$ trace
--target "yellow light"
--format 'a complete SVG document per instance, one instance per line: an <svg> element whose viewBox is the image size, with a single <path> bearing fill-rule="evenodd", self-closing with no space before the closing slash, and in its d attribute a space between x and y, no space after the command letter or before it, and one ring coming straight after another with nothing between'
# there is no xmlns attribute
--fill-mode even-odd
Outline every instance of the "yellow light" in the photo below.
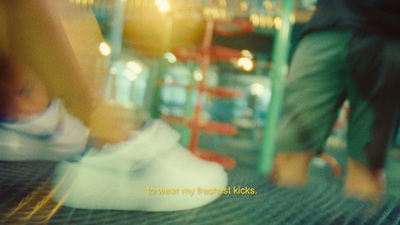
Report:
<svg viewBox="0 0 400 225"><path fill-rule="evenodd" d="M280 30L282 26L282 19L279 17L275 17L273 21L274 23L275 28L276 30Z"/></svg>
<svg viewBox="0 0 400 225"><path fill-rule="evenodd" d="M195 80L197 81L201 81L203 78L203 76L201 72L199 71L195 71L193 75Z"/></svg>
<svg viewBox="0 0 400 225"><path fill-rule="evenodd" d="M253 68L253 64L252 60L249 60L251 59L245 57L241 57L238 61L237 63L238 67L244 68L242 69L248 72L252 70Z"/></svg>
<svg viewBox="0 0 400 225"><path fill-rule="evenodd" d="M126 66L126 67L134 73L136 74L140 74L143 70L141 66L138 63L131 61L127 63Z"/></svg>
<svg viewBox="0 0 400 225"><path fill-rule="evenodd" d="M251 59L253 58L253 56L251 52L249 50L245 49L241 51L241 54L245 57Z"/></svg>
<svg viewBox="0 0 400 225"><path fill-rule="evenodd" d="M260 19L258 14L254 14L250 15L250 22L255 26L259 26L260 22Z"/></svg>
<svg viewBox="0 0 400 225"><path fill-rule="evenodd" d="M168 12L170 7L169 8L169 4L167 0L155 0L155 5L158 7L159 11L163 13Z"/></svg>
<svg viewBox="0 0 400 225"><path fill-rule="evenodd" d="M105 42L101 42L99 46L100 53L104 56L109 56L111 53L111 47Z"/></svg>
<svg viewBox="0 0 400 225"><path fill-rule="evenodd" d="M267 10L272 10L273 6L273 5L271 1L264 1L263 4Z"/></svg>
<svg viewBox="0 0 400 225"><path fill-rule="evenodd" d="M253 68L253 63L251 60L243 66L243 69L248 72L252 70Z"/></svg>
<svg viewBox="0 0 400 225"><path fill-rule="evenodd" d="M124 70L123 73L124 76L131 81L135 81L136 80L138 75L133 71L130 69L128 68Z"/></svg>
<svg viewBox="0 0 400 225"><path fill-rule="evenodd" d="M176 63L177 59L174 54L173 54L169 52L168 52L164 54L164 56L167 60L169 63Z"/></svg>
<svg viewBox="0 0 400 225"><path fill-rule="evenodd" d="M222 8L218 10L219 12L219 18L217 18L221 20L228 19L227 10L224 8Z"/></svg>
<svg viewBox="0 0 400 225"><path fill-rule="evenodd" d="M259 26L263 28L265 28L267 25L267 17L263 15L261 16L260 17L260 25Z"/></svg>
<svg viewBox="0 0 400 225"><path fill-rule="evenodd" d="M295 14L290 14L290 15L289 19L291 24L295 24L296 18L295 19Z"/></svg>
<svg viewBox="0 0 400 225"><path fill-rule="evenodd" d="M240 9L243 11L247 11L248 10L248 6L247 3L242 1L241 3L240 1Z"/></svg>
<svg viewBox="0 0 400 225"><path fill-rule="evenodd" d="M274 24L274 20L272 16L267 16L266 19L266 26L271 29L272 27L273 29Z"/></svg>
<svg viewBox="0 0 400 225"><path fill-rule="evenodd" d="M253 95L262 95L264 92L264 86L262 84L258 83L254 83L250 85L250 93Z"/></svg>

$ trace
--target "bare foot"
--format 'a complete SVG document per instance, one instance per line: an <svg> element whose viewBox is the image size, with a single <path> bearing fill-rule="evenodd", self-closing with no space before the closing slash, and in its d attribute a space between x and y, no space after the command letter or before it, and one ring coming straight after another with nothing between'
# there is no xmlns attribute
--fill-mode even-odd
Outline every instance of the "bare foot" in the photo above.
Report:
<svg viewBox="0 0 400 225"><path fill-rule="evenodd" d="M379 200L383 195L385 191L385 174L383 170L381 170L374 172L370 171L367 167L359 162L349 158L347 164L347 175L345 181L345 191L344 195L348 197L362 199L375 202Z"/></svg>
<svg viewBox="0 0 400 225"><path fill-rule="evenodd" d="M310 162L316 154L314 152L306 151L300 152L281 152L277 153L276 158L275 156L272 172L270 177L274 183L280 186L291 187L299 187L303 185L307 182L308 174L308 170Z"/></svg>

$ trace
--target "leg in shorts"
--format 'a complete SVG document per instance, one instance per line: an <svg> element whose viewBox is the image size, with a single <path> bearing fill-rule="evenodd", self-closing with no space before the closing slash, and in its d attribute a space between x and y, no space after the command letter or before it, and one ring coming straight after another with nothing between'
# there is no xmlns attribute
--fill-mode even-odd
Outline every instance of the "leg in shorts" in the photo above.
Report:
<svg viewBox="0 0 400 225"><path fill-rule="evenodd" d="M277 150L293 152L306 150L318 152L322 150L336 120L339 109L345 99L348 98L350 103L350 115L348 137L348 155L373 170L378 170L383 168L385 153L393 135L394 127L393 122L396 118L399 106L400 93L400 76L399 72L400 64L400 44L398 40L358 33L354 31L337 29L312 33L303 38L293 58L286 88L286 96L283 114L277 136Z"/></svg>

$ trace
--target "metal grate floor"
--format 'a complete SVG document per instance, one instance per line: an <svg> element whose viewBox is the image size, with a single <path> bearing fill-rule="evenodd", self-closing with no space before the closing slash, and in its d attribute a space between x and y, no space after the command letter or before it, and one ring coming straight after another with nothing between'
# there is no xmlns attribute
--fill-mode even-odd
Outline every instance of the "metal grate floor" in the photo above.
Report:
<svg viewBox="0 0 400 225"><path fill-rule="evenodd" d="M264 178L251 169L244 167L239 167L229 171L230 187L247 187L256 189L257 195L224 195L213 203L198 209L176 212L166 212L156 213L129 211L93 210L83 210L64 207L60 207L49 198L51 177L55 163L43 162L0 162L0 223L5 224L110 224L166 224L176 225L191 224L221 224L225 225L262 224L274 225L293 224L303 225L308 224L352 224L356 225L363 224L400 224L400 203L393 200L387 200L382 205L376 206L355 200L338 197L341 190L339 186L323 184L311 184L306 189L296 190L275 187L268 184Z"/></svg>

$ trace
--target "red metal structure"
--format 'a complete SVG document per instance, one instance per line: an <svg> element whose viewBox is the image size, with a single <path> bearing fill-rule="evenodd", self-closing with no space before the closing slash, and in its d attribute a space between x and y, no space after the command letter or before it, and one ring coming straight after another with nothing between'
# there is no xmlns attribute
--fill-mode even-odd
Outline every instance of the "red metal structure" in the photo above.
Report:
<svg viewBox="0 0 400 225"><path fill-rule="evenodd" d="M234 98L241 97L242 93L231 89L220 87L212 88L206 86L206 80L208 68L212 62L219 61L228 61L232 59L242 57L241 51L221 46L213 45L213 36L214 32L224 36L231 36L249 33L253 31L253 26L249 21L245 20L235 19L228 21L217 21L212 18L207 18L206 23L204 37L201 45L196 49L180 49L174 52L177 58L183 61L193 61L199 64L200 70L204 78L198 82L196 87L187 87L190 88L197 88L199 93L197 99L192 118L188 119L178 117L166 116L162 118L168 122L182 123L190 127L190 139L188 149L194 154L203 159L216 162L228 169L236 167L236 161L228 156L222 155L209 150L198 150L199 140L199 135L201 131L208 133L233 136L237 133L237 128L232 125L224 123L211 121L203 121L201 118L202 106L201 99L204 94L208 94L214 97L221 98ZM215 1L211 1L210 6L213 7Z"/></svg>

